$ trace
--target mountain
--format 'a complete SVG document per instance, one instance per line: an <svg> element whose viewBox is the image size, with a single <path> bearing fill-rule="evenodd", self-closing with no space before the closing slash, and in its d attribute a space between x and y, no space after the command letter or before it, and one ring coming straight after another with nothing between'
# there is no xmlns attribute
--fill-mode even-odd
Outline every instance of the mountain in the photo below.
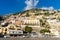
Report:
<svg viewBox="0 0 60 40"><path fill-rule="evenodd" d="M53 33L56 31L57 34L57 30L59 32L60 35L60 29L59 28L60 28L60 11L58 10L39 9L40 8L30 9L30 10L25 10L26 11L18 12L13 14L6 15L2 17L4 18L4 20L3 23L9 23L9 24L14 24L17 27L16 25L20 26L19 25L23 25L21 27L25 27L27 24L29 27L32 27L35 31L39 32L42 29L46 28L46 29L54 29L52 30L53 31ZM54 30L56 30L54 31Z"/></svg>
<svg viewBox="0 0 60 40"><path fill-rule="evenodd" d="M53 14L55 14L57 11L45 9L41 9L38 8L34 9L26 10L24 11L15 13L3 16L6 17L4 16L8 17L12 15L19 15L20 13L20 16L27 16L27 15L31 16L31 14L34 14L35 16L38 15L52 15L48 13L50 12L48 11L51 11L53 16ZM41 11L43 12L47 12L45 13L41 13ZM54 11L55 12L53 12L53 11Z"/></svg>

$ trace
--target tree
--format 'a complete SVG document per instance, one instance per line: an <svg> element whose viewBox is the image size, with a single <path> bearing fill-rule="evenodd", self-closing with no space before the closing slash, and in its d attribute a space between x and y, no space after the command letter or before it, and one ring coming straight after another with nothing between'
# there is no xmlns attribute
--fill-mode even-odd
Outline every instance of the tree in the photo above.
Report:
<svg viewBox="0 0 60 40"><path fill-rule="evenodd" d="M50 29L49 31L50 26L48 22L45 20L40 19L40 26L45 28L46 29L42 29L41 28L40 33L44 34L47 33L45 32L50 33Z"/></svg>
<svg viewBox="0 0 60 40"><path fill-rule="evenodd" d="M26 17L29 17L29 13L26 13Z"/></svg>
<svg viewBox="0 0 60 40"><path fill-rule="evenodd" d="M43 24L42 26L43 20L42 19L38 20L40 21L40 25L42 28Z"/></svg>
<svg viewBox="0 0 60 40"><path fill-rule="evenodd" d="M40 19L39 22L40 20L40 25L41 27L45 27L45 28L49 29L50 27L49 23L44 19Z"/></svg>
<svg viewBox="0 0 60 40"><path fill-rule="evenodd" d="M60 21L60 17L58 15L57 19Z"/></svg>
<svg viewBox="0 0 60 40"><path fill-rule="evenodd" d="M41 29L40 32L41 34L45 34L47 32L48 33L52 32L48 29Z"/></svg>
<svg viewBox="0 0 60 40"><path fill-rule="evenodd" d="M40 26L43 27L44 27L46 21L47 20L43 19L38 20L40 21Z"/></svg>
<svg viewBox="0 0 60 40"><path fill-rule="evenodd" d="M4 20L2 16L0 16L0 21Z"/></svg>
<svg viewBox="0 0 60 40"><path fill-rule="evenodd" d="M50 15L48 11L47 13L44 13L45 16L49 16Z"/></svg>
<svg viewBox="0 0 60 40"><path fill-rule="evenodd" d="M25 29L25 31L29 33L32 32L32 27L30 27L26 26Z"/></svg>

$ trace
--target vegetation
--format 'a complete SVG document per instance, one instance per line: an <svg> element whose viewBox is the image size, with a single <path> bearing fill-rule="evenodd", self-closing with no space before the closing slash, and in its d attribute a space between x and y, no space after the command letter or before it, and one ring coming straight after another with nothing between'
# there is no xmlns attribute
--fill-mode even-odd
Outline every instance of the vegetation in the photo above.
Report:
<svg viewBox="0 0 60 40"><path fill-rule="evenodd" d="M43 27L44 27L45 23L45 20L43 19L38 20L40 21L40 26Z"/></svg>
<svg viewBox="0 0 60 40"><path fill-rule="evenodd" d="M59 15L57 19L60 21L60 18Z"/></svg>
<svg viewBox="0 0 60 40"><path fill-rule="evenodd" d="M2 16L0 16L0 21L4 20Z"/></svg>
<svg viewBox="0 0 60 40"><path fill-rule="evenodd" d="M30 27L26 26L25 29L26 32L31 33L33 29Z"/></svg>
<svg viewBox="0 0 60 40"><path fill-rule="evenodd" d="M60 18L57 19L60 21Z"/></svg>
<svg viewBox="0 0 60 40"><path fill-rule="evenodd" d="M49 29L50 27L49 23L46 21L43 23L43 27L45 27L45 29Z"/></svg>
<svg viewBox="0 0 60 40"><path fill-rule="evenodd" d="M50 30L46 29L41 29L40 32L41 34L45 34L46 32L49 33L50 33Z"/></svg>
<svg viewBox="0 0 60 40"><path fill-rule="evenodd" d="M49 16L49 12L43 14L46 16Z"/></svg>
<svg viewBox="0 0 60 40"><path fill-rule="evenodd" d="M45 32L50 33L50 29L49 31L50 26L48 22L44 19L40 19L40 25L41 27L45 27L45 29L41 29L40 32L40 33L44 34L47 33Z"/></svg>
<svg viewBox="0 0 60 40"><path fill-rule="evenodd" d="M40 21L40 25L42 28L43 24L42 26L43 23L43 20L42 19L38 20Z"/></svg>
<svg viewBox="0 0 60 40"><path fill-rule="evenodd" d="M38 13L34 15L36 16L40 14L38 14Z"/></svg>
<svg viewBox="0 0 60 40"><path fill-rule="evenodd" d="M5 36L1 33L0 32L0 37L4 37Z"/></svg>
<svg viewBox="0 0 60 40"><path fill-rule="evenodd" d="M20 14L22 12L17 12L12 15L15 15Z"/></svg>
<svg viewBox="0 0 60 40"><path fill-rule="evenodd" d="M29 17L29 13L26 13L26 17Z"/></svg>
<svg viewBox="0 0 60 40"><path fill-rule="evenodd" d="M49 23L45 20L43 19L38 20L40 21L40 25L41 27L45 27L47 29L51 28L50 27Z"/></svg>

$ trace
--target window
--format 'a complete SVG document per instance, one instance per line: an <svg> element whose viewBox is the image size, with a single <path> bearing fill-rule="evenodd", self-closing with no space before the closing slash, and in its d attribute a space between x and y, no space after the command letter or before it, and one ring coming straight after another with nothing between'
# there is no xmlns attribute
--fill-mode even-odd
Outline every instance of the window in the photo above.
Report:
<svg viewBox="0 0 60 40"><path fill-rule="evenodd" d="M14 31L13 32L14 34Z"/></svg>
<svg viewBox="0 0 60 40"><path fill-rule="evenodd" d="M20 33L22 32L17 32Z"/></svg>

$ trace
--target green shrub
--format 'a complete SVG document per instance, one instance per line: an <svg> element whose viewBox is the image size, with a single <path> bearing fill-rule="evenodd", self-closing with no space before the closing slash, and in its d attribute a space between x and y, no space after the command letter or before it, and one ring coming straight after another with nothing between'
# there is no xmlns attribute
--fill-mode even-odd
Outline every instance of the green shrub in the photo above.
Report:
<svg viewBox="0 0 60 40"><path fill-rule="evenodd" d="M41 28L40 33L44 34L47 33L45 32L50 33L50 30L48 29L42 29Z"/></svg>
<svg viewBox="0 0 60 40"><path fill-rule="evenodd" d="M31 31L32 33L32 27L30 27L26 26L25 29L25 31L30 33Z"/></svg>

